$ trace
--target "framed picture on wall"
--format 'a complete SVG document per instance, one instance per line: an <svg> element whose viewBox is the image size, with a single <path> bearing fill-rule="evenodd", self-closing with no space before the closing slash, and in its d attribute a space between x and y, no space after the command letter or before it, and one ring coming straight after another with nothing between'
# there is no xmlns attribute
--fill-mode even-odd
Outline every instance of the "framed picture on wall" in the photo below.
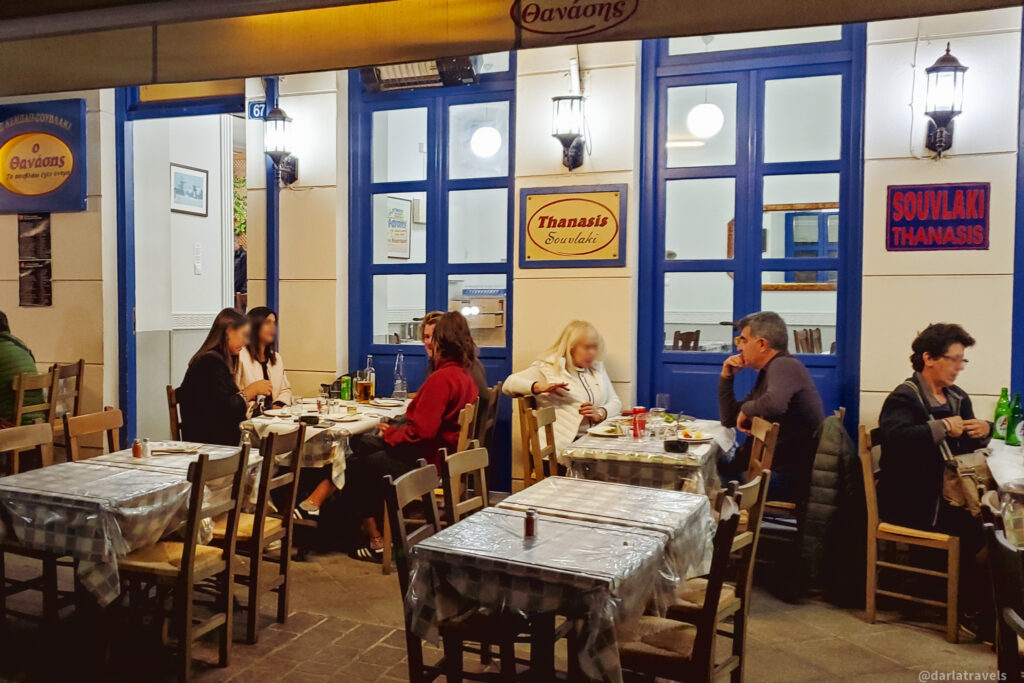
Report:
<svg viewBox="0 0 1024 683"><path fill-rule="evenodd" d="M170 163L170 206L172 212L182 213L206 217L208 213L208 171L178 164Z"/></svg>
<svg viewBox="0 0 1024 683"><path fill-rule="evenodd" d="M387 231L386 252L387 258L406 259L411 259L411 240L412 200L389 196L386 200L386 223Z"/></svg>

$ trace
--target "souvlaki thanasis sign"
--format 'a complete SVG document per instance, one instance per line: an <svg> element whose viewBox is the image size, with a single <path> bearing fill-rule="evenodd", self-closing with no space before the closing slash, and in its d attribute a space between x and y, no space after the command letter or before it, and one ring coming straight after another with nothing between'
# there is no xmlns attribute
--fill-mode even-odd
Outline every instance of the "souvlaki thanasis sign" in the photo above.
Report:
<svg viewBox="0 0 1024 683"><path fill-rule="evenodd" d="M624 266L625 262L625 219L626 185L621 185L548 188L525 188L521 194L521 212L520 267L528 268Z"/></svg>

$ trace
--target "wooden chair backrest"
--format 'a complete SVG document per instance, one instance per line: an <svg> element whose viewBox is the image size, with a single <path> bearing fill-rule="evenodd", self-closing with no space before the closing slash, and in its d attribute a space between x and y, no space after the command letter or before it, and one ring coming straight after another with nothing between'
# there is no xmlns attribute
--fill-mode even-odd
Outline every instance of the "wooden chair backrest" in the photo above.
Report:
<svg viewBox="0 0 1024 683"><path fill-rule="evenodd" d="M729 566L733 542L739 522L739 500L731 495L725 495L722 501L720 517L714 538L711 566L708 576L703 605L694 620L697 631L692 658L697 671L710 671L714 653L712 651L715 641L716 619L722 588Z"/></svg>
<svg viewBox="0 0 1024 683"><path fill-rule="evenodd" d="M455 453L448 455L442 448L442 483L448 526L456 523L465 516L489 505L486 475L486 470L489 465L489 456L486 448L481 447ZM465 495L471 491L473 495L466 499Z"/></svg>
<svg viewBox="0 0 1024 683"><path fill-rule="evenodd" d="M260 450L262 457L259 488L254 516L251 540L257 547L261 546L264 533L265 521L270 511L269 501L271 492L283 487L287 487L284 505L278 511L282 518L286 533L290 533L293 519L293 513L296 502L302 451L305 441L306 424L300 424L298 428L286 433L270 433L262 442ZM280 470L276 469L277 456L289 454L287 464Z"/></svg>
<svg viewBox="0 0 1024 683"><path fill-rule="evenodd" d="M540 481L554 473L557 465L556 450L554 434L555 410L553 406L546 407L530 411L528 415L529 425L529 441L530 469L524 472L524 479L530 484ZM545 445L541 446L541 436L543 432ZM548 465L545 473L545 461Z"/></svg>
<svg viewBox="0 0 1024 683"><path fill-rule="evenodd" d="M700 330L683 332L681 331L674 331L672 350L679 351L699 351Z"/></svg>
<svg viewBox="0 0 1024 683"><path fill-rule="evenodd" d="M744 601L744 609L748 608L747 596L751 594L756 555L761 529L761 522L764 514L772 470L766 469L759 476L745 484L736 488L736 498L740 510L746 510L748 515L746 529L741 536L749 535L749 540L745 539L741 545L738 535L733 549L739 544L737 562L736 595Z"/></svg>
<svg viewBox="0 0 1024 683"><path fill-rule="evenodd" d="M809 353L820 354L822 350L821 332L820 328L809 328L793 330L795 347L797 353Z"/></svg>
<svg viewBox="0 0 1024 683"><path fill-rule="evenodd" d="M40 448L42 466L47 466L53 464L53 433L52 424L41 422L36 424L21 426L0 430L0 453L12 452Z"/></svg>
<svg viewBox="0 0 1024 683"><path fill-rule="evenodd" d="M499 381L495 386L490 389L485 402L481 396L480 408L478 412L475 438L483 448L489 448L497 419L497 415L503 383Z"/></svg>
<svg viewBox="0 0 1024 683"><path fill-rule="evenodd" d="M872 451L876 445L878 430L870 431L865 425L859 425L859 456L864 484L867 525L870 543L879 522L879 517Z"/></svg>
<svg viewBox="0 0 1024 683"><path fill-rule="evenodd" d="M434 491L437 485L437 472L434 466L427 464L425 460L419 459L417 468L394 480L390 475L384 477L385 487L385 502L394 545L394 552L402 595L406 595L409 586L410 564L410 550L417 543L440 531L440 523ZM409 505L417 501L421 504L423 519L407 518L405 511ZM418 524L415 528L409 529L412 523Z"/></svg>
<svg viewBox="0 0 1024 683"><path fill-rule="evenodd" d="M177 441L181 441L181 422L179 409L179 405L177 399L177 390L171 385L167 385L166 389L170 431L171 439Z"/></svg>
<svg viewBox="0 0 1024 683"><path fill-rule="evenodd" d="M185 530L180 573L178 577L178 586L188 600L192 598L195 555L201 521L207 517L215 518L227 512L227 518L222 557L230 571L235 551L238 524L242 502L242 486L249 457L250 445L244 444L236 454L211 460L209 453L201 453L197 461L190 464L187 477L191 485ZM232 476L228 498L204 508L204 498L208 482Z"/></svg>
<svg viewBox="0 0 1024 683"><path fill-rule="evenodd" d="M474 403L467 403L463 409L459 412L458 422L460 430L456 448L456 452L460 452L470 447L471 440L473 440L476 421L475 418L480 400L479 396Z"/></svg>
<svg viewBox="0 0 1024 683"><path fill-rule="evenodd" d="M840 422L845 422L846 410L845 406L840 406L834 413L835 416L839 418Z"/></svg>
<svg viewBox="0 0 1024 683"><path fill-rule="evenodd" d="M811 340L811 345L812 353L819 354L822 352L822 337L820 328L813 328L810 330Z"/></svg>
<svg viewBox="0 0 1024 683"><path fill-rule="evenodd" d="M531 422L530 417L532 410L537 408L536 397L532 396L518 396L514 398L515 413L519 431L519 458L522 470L522 476L525 487L533 483L532 475L533 467L530 436L531 430Z"/></svg>
<svg viewBox="0 0 1024 683"><path fill-rule="evenodd" d="M750 459L747 471L747 479L751 480L760 475L763 470L771 469L780 426L778 423L771 423L762 418L754 417L752 421L750 433L748 437L752 440L751 447Z"/></svg>
<svg viewBox="0 0 1024 683"><path fill-rule="evenodd" d="M15 395L15 415L14 424L20 426L25 415L32 413L43 413L43 419L46 423L53 424L55 406L53 393L54 375L53 370L51 369L45 373L38 374L22 373L14 378L12 385ZM30 392L39 392L41 400L28 396Z"/></svg>
<svg viewBox="0 0 1024 683"><path fill-rule="evenodd" d="M84 378L85 362L83 358L76 362L67 364L55 364L51 368L54 374L53 379L53 387L51 391L54 405L54 414L57 419L67 413L73 417L80 415L80 410L82 391L84 387Z"/></svg>
<svg viewBox="0 0 1024 683"><path fill-rule="evenodd" d="M70 417L67 413L62 417L64 428L64 432L68 455L70 461L76 461L84 459L81 450L80 439L89 435L105 433L108 451L112 453L120 450L119 439L119 431L124 425L123 416L120 410L107 406L102 412Z"/></svg>

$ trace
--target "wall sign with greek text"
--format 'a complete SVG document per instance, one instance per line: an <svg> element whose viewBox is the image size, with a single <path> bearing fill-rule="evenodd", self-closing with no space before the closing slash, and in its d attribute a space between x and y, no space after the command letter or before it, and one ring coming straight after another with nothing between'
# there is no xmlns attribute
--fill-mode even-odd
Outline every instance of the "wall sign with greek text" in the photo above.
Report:
<svg viewBox="0 0 1024 683"><path fill-rule="evenodd" d="M83 98L54 101L11 104L0 106L0 213L82 211L86 210L86 108Z"/></svg>
<svg viewBox="0 0 1024 683"><path fill-rule="evenodd" d="M989 246L990 183L958 183L951 184L892 186L888 187L886 246L888 251L966 250L987 250Z"/></svg>
<svg viewBox="0 0 1024 683"><path fill-rule="evenodd" d="M626 208L627 186L619 185L562 187L556 188L525 188L521 190L520 209L520 268L600 267L619 267L625 265Z"/></svg>

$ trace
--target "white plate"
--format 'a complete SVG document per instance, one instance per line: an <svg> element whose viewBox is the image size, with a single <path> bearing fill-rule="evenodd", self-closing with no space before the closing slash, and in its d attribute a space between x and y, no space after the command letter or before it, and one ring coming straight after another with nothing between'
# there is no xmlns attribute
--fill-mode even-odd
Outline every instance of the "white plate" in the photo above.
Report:
<svg viewBox="0 0 1024 683"><path fill-rule="evenodd" d="M712 442L714 437L710 436L707 436L699 438L687 438L680 435L677 438L678 440L686 442L690 444L703 444Z"/></svg>
<svg viewBox="0 0 1024 683"><path fill-rule="evenodd" d="M367 419L367 417L362 415L344 415L325 418L329 421L343 423L348 423L361 421Z"/></svg>
<svg viewBox="0 0 1024 683"><path fill-rule="evenodd" d="M609 433L609 427L605 426L596 426L588 429L587 433L594 436L609 438L616 438L626 436L630 433L625 430L618 433Z"/></svg>
<svg viewBox="0 0 1024 683"><path fill-rule="evenodd" d="M400 407L404 405L403 401L392 399L375 399L370 402L370 404L379 407Z"/></svg>
<svg viewBox="0 0 1024 683"><path fill-rule="evenodd" d="M274 417L287 417L291 416L291 411L287 408L276 408L263 411L263 415Z"/></svg>

